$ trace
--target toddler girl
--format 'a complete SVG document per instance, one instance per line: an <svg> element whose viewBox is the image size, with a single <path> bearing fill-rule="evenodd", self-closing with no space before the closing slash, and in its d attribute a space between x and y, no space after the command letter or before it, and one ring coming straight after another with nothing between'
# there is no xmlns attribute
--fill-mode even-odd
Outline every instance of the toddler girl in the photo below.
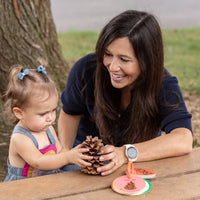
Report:
<svg viewBox="0 0 200 200"><path fill-rule="evenodd" d="M76 164L82 167L92 165L84 160L92 159L91 156L84 155L83 153L89 150L80 145L70 150L62 148L61 144L58 139L55 131L52 125L56 118L56 110L58 102L58 94L55 85L46 72L45 63L42 63L37 69L25 69L21 66L13 66L10 74L10 78L6 94L5 93L6 99L5 106L7 114L17 121L17 123L11 136L9 150L9 154L7 162L8 166L8 173L4 181L11 181L25 178L62 172L59 168L69 164Z"/></svg>

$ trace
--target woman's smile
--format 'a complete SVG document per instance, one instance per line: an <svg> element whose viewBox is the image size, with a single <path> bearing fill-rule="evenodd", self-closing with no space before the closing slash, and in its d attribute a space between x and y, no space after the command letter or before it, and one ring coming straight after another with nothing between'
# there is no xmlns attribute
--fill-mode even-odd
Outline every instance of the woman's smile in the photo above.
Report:
<svg viewBox="0 0 200 200"><path fill-rule="evenodd" d="M113 81L118 81L116 82L123 81L123 79L127 76L125 75L120 75L112 73L110 73L111 75L111 79L112 77Z"/></svg>

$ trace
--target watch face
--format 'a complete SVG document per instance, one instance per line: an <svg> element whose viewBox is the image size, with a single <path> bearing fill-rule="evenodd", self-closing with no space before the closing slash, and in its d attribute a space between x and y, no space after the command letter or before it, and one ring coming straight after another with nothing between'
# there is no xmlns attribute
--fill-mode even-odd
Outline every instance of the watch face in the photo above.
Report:
<svg viewBox="0 0 200 200"><path fill-rule="evenodd" d="M138 152L137 152L136 148L132 147L129 147L127 150L127 154L130 159L134 159L138 157L137 156Z"/></svg>

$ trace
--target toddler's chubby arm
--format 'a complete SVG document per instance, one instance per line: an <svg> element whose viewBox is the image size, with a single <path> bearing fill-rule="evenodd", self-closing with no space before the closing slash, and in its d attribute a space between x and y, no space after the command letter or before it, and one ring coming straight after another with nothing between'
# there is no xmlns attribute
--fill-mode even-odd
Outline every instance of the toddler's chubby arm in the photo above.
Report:
<svg viewBox="0 0 200 200"><path fill-rule="evenodd" d="M91 165L92 164L86 161L87 160L91 160L92 156L85 155L84 153L89 151L88 149L83 147L81 144L74 148L70 150L62 149L62 147L59 141L56 136L56 147L58 144L59 151L57 154L51 155L44 155L36 148L31 139L24 135L20 134L13 134L11 139L15 150L16 155L17 154L25 161L35 168L40 169L38 170L48 171L57 169L69 164L76 164L82 167ZM12 157L11 159L11 165L12 163ZM19 167L21 166L17 166L15 167Z"/></svg>

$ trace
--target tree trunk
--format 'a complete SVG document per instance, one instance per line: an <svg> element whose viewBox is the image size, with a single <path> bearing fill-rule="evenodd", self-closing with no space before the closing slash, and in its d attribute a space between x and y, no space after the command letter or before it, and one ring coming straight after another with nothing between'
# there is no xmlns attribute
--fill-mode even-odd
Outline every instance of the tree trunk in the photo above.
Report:
<svg viewBox="0 0 200 200"><path fill-rule="evenodd" d="M8 81L9 68L14 64L20 64L29 68L36 68L38 64L36 59L39 57L46 59L48 63L48 67L47 71L55 82L57 86L59 92L63 89L65 85L68 72L68 66L62 54L60 46L57 39L57 35L55 25L52 16L51 9L50 0L0 0L0 78L1 82L0 87L0 95L2 95L5 91ZM3 122L1 122L0 128L4 128L6 123L3 116ZM3 97L1 98L0 105L0 110L2 114Z"/></svg>

